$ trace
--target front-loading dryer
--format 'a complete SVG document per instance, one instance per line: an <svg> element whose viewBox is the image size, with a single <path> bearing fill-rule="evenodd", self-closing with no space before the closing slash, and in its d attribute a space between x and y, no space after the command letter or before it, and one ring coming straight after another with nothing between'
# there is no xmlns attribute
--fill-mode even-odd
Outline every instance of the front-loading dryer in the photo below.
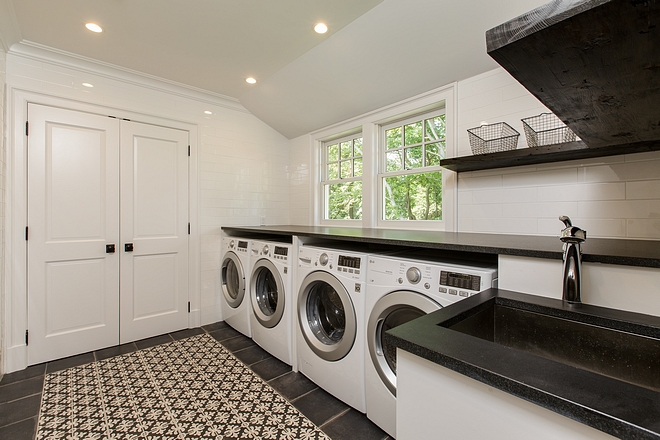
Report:
<svg viewBox="0 0 660 440"><path fill-rule="evenodd" d="M300 246L298 256L297 332L296 337L298 369L320 387L359 411L365 412L364 363L364 313L367 255L362 253L304 246Z"/></svg>
<svg viewBox="0 0 660 440"><path fill-rule="evenodd" d="M367 323L366 327L365 374L366 409L367 417L391 436L396 437L396 348L385 343L383 335L388 330L482 291L496 286L497 278L497 267L488 263L465 263L411 260L399 257L370 256L368 261L366 307Z"/></svg>
<svg viewBox="0 0 660 440"><path fill-rule="evenodd" d="M251 271L249 287L249 293L251 304L251 327L253 340L265 350L288 365L292 365L292 310L294 306L292 302L292 245L275 242L253 240L251 248Z"/></svg>
<svg viewBox="0 0 660 440"><path fill-rule="evenodd" d="M249 297L246 293L249 280L250 260L250 240L236 237L224 237L222 243L222 254L221 277L222 291L221 310L224 319L232 328L251 338L250 314L251 310Z"/></svg>

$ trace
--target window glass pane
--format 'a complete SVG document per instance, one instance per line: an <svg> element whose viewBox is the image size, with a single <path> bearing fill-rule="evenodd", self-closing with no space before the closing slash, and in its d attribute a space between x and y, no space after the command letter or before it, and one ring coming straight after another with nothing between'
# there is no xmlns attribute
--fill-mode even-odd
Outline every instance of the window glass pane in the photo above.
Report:
<svg viewBox="0 0 660 440"><path fill-rule="evenodd" d="M419 147L405 148L405 169L409 169L418 168L422 166L422 148L420 145Z"/></svg>
<svg viewBox="0 0 660 440"><path fill-rule="evenodd" d="M442 220L442 179L440 170L435 172L389 177L383 179L383 188L384 220Z"/></svg>
<svg viewBox="0 0 660 440"><path fill-rule="evenodd" d="M347 178L352 177L352 163L353 162L350 160L340 162L341 178Z"/></svg>
<svg viewBox="0 0 660 440"><path fill-rule="evenodd" d="M356 181L337 184L326 185L327 215L327 219L362 219L362 182Z"/></svg>
<svg viewBox="0 0 660 440"><path fill-rule="evenodd" d="M336 143L327 147L327 160L328 162L337 161L339 158L339 147Z"/></svg>
<svg viewBox="0 0 660 440"><path fill-rule="evenodd" d="M362 138L356 138L358 139L354 139L354 147L353 156L358 157L362 156Z"/></svg>
<svg viewBox="0 0 660 440"><path fill-rule="evenodd" d="M340 149L341 159L346 159L352 156L352 150L351 141L347 141L345 142L341 142L340 146L341 148Z"/></svg>
<svg viewBox="0 0 660 440"><path fill-rule="evenodd" d="M402 132L401 127L396 127L385 131L386 143L387 149L392 149L401 147L401 134Z"/></svg>
<svg viewBox="0 0 660 440"><path fill-rule="evenodd" d="M356 159L355 158L353 162L354 168L354 174L353 174L355 177L362 176L362 159L360 158Z"/></svg>
<svg viewBox="0 0 660 440"><path fill-rule="evenodd" d="M334 162L336 163L333 163L328 165L327 180L334 180L339 178L338 167L338 163Z"/></svg>
<svg viewBox="0 0 660 440"><path fill-rule="evenodd" d="M422 120L411 124L409 124L404 127L404 131L405 145L411 145L421 143L423 134L422 133Z"/></svg>
<svg viewBox="0 0 660 440"><path fill-rule="evenodd" d="M445 149L444 142L439 143L426 144L426 155L425 159L426 161L425 166L435 166L440 165L440 160L445 158Z"/></svg>
<svg viewBox="0 0 660 440"><path fill-rule="evenodd" d="M402 170L402 150L396 150L388 152L386 157L387 161L386 170L388 172L393 171L397 171Z"/></svg>
<svg viewBox="0 0 660 440"><path fill-rule="evenodd" d="M425 141L432 141L444 139L446 135L445 114L437 117L425 120Z"/></svg>

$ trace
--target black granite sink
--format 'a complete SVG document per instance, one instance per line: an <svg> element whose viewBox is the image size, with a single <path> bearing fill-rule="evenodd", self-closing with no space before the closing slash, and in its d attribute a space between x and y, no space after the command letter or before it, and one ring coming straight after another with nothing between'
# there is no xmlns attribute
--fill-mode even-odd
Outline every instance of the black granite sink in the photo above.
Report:
<svg viewBox="0 0 660 440"><path fill-rule="evenodd" d="M588 305L570 306L560 300L496 289L490 289L385 332L386 343L498 389L620 438L660 440L660 317Z"/></svg>
<svg viewBox="0 0 660 440"><path fill-rule="evenodd" d="M578 321L570 311L564 311L564 318L543 313L543 308L533 311L524 309L524 303L500 298L493 298L456 323L441 323L445 327L501 345L529 353L657 391L660 391L660 339ZM607 321L603 320L602 324L607 325Z"/></svg>

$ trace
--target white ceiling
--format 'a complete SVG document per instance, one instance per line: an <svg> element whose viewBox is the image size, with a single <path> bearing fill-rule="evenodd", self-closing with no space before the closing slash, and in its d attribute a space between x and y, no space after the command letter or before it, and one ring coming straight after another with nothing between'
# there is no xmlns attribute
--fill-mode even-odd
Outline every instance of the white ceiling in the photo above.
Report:
<svg viewBox="0 0 660 440"><path fill-rule="evenodd" d="M544 0L182 0L8 0L18 41L49 47L158 77L240 100L244 107L287 137L292 138L452 82L490 70L497 65L486 55L484 33L488 29L543 4ZM325 36L314 33L311 26L318 21L325 21L331 29ZM90 20L105 28L102 34L93 34L83 27ZM259 83L250 87L244 80L248 76L256 77Z"/></svg>

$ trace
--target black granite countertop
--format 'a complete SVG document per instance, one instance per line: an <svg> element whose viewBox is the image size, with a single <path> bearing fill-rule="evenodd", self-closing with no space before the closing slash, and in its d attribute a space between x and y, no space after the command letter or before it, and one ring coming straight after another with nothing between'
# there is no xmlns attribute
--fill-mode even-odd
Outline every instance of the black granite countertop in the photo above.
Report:
<svg viewBox="0 0 660 440"><path fill-rule="evenodd" d="M284 225L251 227L247 226L225 227L221 228L229 235L246 235L295 236L337 241L424 248L450 251L556 259L562 259L562 245L559 239L559 231L561 226L558 221L558 237L541 236L493 234L383 229ZM617 239L590 238L582 245L583 261L611 264L660 268L660 241Z"/></svg>
<svg viewBox="0 0 660 440"><path fill-rule="evenodd" d="M572 320L606 327L659 339L660 335L660 318L656 317L583 304L575 308L558 300L497 289L491 289L388 331L385 337L387 342L401 349L518 397L620 438L631 439L660 439L660 392L655 388L635 385L597 373L538 356L529 352L505 346L449 328L479 308L483 309L493 301L523 302L530 312L551 313L560 318L570 315ZM647 354L660 358L660 352Z"/></svg>

